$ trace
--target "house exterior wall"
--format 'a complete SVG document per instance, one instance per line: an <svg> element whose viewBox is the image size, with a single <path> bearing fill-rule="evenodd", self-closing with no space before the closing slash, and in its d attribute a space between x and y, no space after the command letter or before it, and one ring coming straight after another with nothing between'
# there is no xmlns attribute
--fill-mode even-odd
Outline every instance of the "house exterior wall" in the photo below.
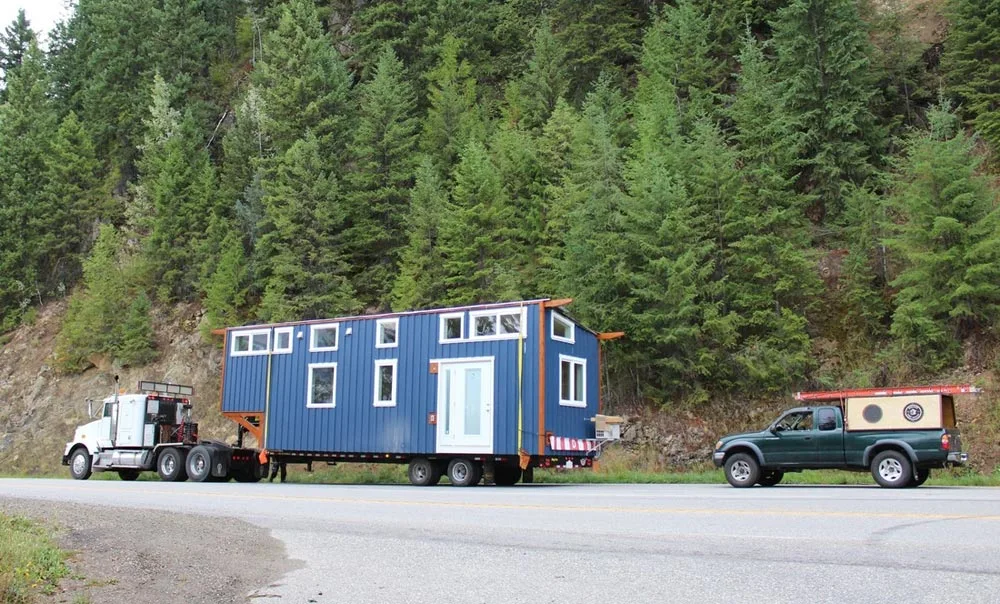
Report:
<svg viewBox="0 0 1000 604"><path fill-rule="evenodd" d="M558 314L558 310L548 310L546 323L545 364L545 430L555 436L575 438L594 438L595 432L594 424L591 420L598 412L599 373L598 360L598 350L599 342L596 335L575 323L573 343L564 342L552 337L552 329L553 315ZM571 406L561 403L561 392L562 384L561 365L562 359L567 357L571 360L580 359L584 361L585 371L585 405L581 407ZM546 442L546 454L554 453ZM565 320L573 321L564 315L559 315Z"/></svg>

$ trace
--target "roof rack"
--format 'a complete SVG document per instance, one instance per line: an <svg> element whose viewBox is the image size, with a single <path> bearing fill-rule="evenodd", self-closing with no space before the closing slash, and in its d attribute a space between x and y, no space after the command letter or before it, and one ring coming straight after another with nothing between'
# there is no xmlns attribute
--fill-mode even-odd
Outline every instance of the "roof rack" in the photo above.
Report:
<svg viewBox="0 0 1000 604"><path fill-rule="evenodd" d="M138 386L138 390L144 393L167 394L185 397L189 397L193 396L193 387L191 386L168 383L164 382L146 381L139 381Z"/></svg>
<svg viewBox="0 0 1000 604"><path fill-rule="evenodd" d="M799 392L795 394L795 399L799 401L830 401L856 397L882 397L916 395L939 394L943 395L974 394L982 393L982 389L971 385L935 385L931 386L923 386L888 388L862 389L851 389L827 391Z"/></svg>

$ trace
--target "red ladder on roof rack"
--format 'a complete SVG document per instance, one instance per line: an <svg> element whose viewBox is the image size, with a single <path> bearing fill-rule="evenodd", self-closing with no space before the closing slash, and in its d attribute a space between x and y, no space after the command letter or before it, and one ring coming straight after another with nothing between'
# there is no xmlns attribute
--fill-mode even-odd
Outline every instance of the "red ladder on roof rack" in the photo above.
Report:
<svg viewBox="0 0 1000 604"><path fill-rule="evenodd" d="M964 394L977 394L983 392L980 388L970 385L935 385L933 386L923 386L888 388L862 389L850 389L830 391L799 392L795 394L795 399L799 401L825 401L840 400L853 397L878 397L935 394L949 395Z"/></svg>

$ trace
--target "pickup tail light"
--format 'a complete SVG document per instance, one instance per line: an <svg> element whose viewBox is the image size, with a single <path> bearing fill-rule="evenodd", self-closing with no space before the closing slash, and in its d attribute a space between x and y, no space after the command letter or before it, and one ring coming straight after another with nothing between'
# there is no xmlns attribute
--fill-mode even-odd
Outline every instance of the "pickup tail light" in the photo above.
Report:
<svg viewBox="0 0 1000 604"><path fill-rule="evenodd" d="M945 451L950 450L950 435L946 433L941 436L941 449Z"/></svg>

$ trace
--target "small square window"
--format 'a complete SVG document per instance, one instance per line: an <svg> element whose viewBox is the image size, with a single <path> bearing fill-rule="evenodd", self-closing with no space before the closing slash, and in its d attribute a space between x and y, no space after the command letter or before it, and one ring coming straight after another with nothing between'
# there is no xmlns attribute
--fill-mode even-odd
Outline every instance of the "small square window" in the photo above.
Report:
<svg viewBox="0 0 1000 604"><path fill-rule="evenodd" d="M233 342L233 352L248 352L250 343L250 335L235 335Z"/></svg>
<svg viewBox="0 0 1000 604"><path fill-rule="evenodd" d="M475 337L486 337L496 335L496 315L475 316Z"/></svg>
<svg viewBox="0 0 1000 604"><path fill-rule="evenodd" d="M276 328L274 334L273 352L277 354L280 353L292 353L292 339L293 327Z"/></svg>
<svg viewBox="0 0 1000 604"><path fill-rule="evenodd" d="M500 333L503 335L519 334L521 329L521 312L499 315L500 323Z"/></svg>
<svg viewBox="0 0 1000 604"><path fill-rule="evenodd" d="M376 340L376 348L388 348L397 347L398 343L398 327L399 321L397 317L390 319L382 319L377 321Z"/></svg>
<svg viewBox="0 0 1000 604"><path fill-rule="evenodd" d="M552 339L555 340L570 343L575 343L575 324L557 313L553 313L552 318Z"/></svg>
<svg viewBox="0 0 1000 604"><path fill-rule="evenodd" d="M311 330L310 352L336 351L338 347L339 324L322 326L313 326Z"/></svg>
<svg viewBox="0 0 1000 604"><path fill-rule="evenodd" d="M440 316L440 329L439 340L442 342L457 341L462 341L464 333L464 313L453 313Z"/></svg>

